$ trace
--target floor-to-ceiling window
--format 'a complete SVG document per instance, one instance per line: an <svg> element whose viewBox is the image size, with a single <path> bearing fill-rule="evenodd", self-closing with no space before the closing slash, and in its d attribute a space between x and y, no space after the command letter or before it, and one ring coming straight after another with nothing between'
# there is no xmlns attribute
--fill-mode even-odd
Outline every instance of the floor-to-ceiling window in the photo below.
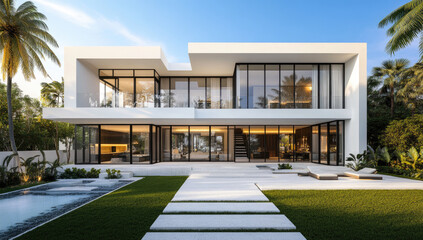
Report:
<svg viewBox="0 0 423 240"><path fill-rule="evenodd" d="M188 78L171 78L170 87L170 93L172 97L170 102L170 106L173 107L188 107L189 102L188 95Z"/></svg>
<svg viewBox="0 0 423 240"><path fill-rule="evenodd" d="M279 86L279 65L266 65L265 80L266 86L265 90L266 94L266 108L279 108L279 97L280 93Z"/></svg>
<svg viewBox="0 0 423 240"><path fill-rule="evenodd" d="M281 83L280 88L280 108L293 108L295 107L294 100L294 65L280 65L280 79Z"/></svg>
<svg viewBox="0 0 423 240"><path fill-rule="evenodd" d="M202 109L206 108L206 82L205 78L190 78L190 85L189 83L190 89L190 107L195 108Z"/></svg>
<svg viewBox="0 0 423 240"><path fill-rule="evenodd" d="M153 108L154 106L154 97L155 99L154 93L155 83L154 78L136 78L136 92L135 103L136 107L141 108Z"/></svg>
<svg viewBox="0 0 423 240"><path fill-rule="evenodd" d="M219 109L220 107L220 78L207 78L207 101L208 103L207 108L215 109Z"/></svg>
<svg viewBox="0 0 423 240"><path fill-rule="evenodd" d="M174 102L172 95L170 91L170 78L161 78L160 81L160 106L163 108L167 108L171 106L170 103L173 102Z"/></svg>
<svg viewBox="0 0 423 240"><path fill-rule="evenodd" d="M278 148L279 143L278 126L266 126L265 139L266 147L265 145L266 151L266 160L269 161L278 161L279 159L279 146Z"/></svg>
<svg viewBox="0 0 423 240"><path fill-rule="evenodd" d="M256 65L250 64L248 67L248 108L265 108L266 104L264 93L265 86L264 81L264 65Z"/></svg>
<svg viewBox="0 0 423 240"><path fill-rule="evenodd" d="M330 87L330 65L322 64L323 65L319 65L320 70L319 73L319 104L320 104L319 108L324 109L325 109L329 108L329 104L330 98L329 100L330 93L329 95Z"/></svg>
<svg viewBox="0 0 423 240"><path fill-rule="evenodd" d="M132 162L135 163L142 163L149 162L150 160L150 126L148 125L133 125L132 128Z"/></svg>
<svg viewBox="0 0 423 240"><path fill-rule="evenodd" d="M171 151L172 156L171 157L172 161L178 161L182 160L186 161L189 160L189 127L187 126L172 126L172 153Z"/></svg>
<svg viewBox="0 0 423 240"><path fill-rule="evenodd" d="M320 125L320 163L325 164L329 163L328 162L328 124L326 123Z"/></svg>
<svg viewBox="0 0 423 240"><path fill-rule="evenodd" d="M209 159L209 126L190 126L189 132L190 136L190 157L189 155L190 160L197 161L208 161Z"/></svg>
<svg viewBox="0 0 423 240"><path fill-rule="evenodd" d="M101 153L100 159L102 164L103 163L130 164L130 125L101 125L101 140L101 145L100 149Z"/></svg>
<svg viewBox="0 0 423 240"><path fill-rule="evenodd" d="M294 133L293 126L279 126L279 153L280 161L289 161L293 160L294 156L293 145L293 139Z"/></svg>
<svg viewBox="0 0 423 240"><path fill-rule="evenodd" d="M330 122L329 125L328 137L329 151L329 161L330 165L337 165L337 149L338 145L337 122Z"/></svg>
<svg viewBox="0 0 423 240"><path fill-rule="evenodd" d="M267 156L266 157L265 145L266 147L265 138L265 126L250 126L250 160L253 161L264 161Z"/></svg>
<svg viewBox="0 0 423 240"><path fill-rule="evenodd" d="M227 161L228 159L228 127L226 126L211 126L210 130L211 136L211 160L214 161Z"/></svg>
<svg viewBox="0 0 423 240"><path fill-rule="evenodd" d="M319 136L319 126L315 125L317 126L312 126L312 143L311 141L312 149L311 148L312 156L312 162L317 163L320 161L319 158L319 150L320 146L319 145L320 141Z"/></svg>
<svg viewBox="0 0 423 240"><path fill-rule="evenodd" d="M307 162L311 160L310 158L310 154L311 128L308 126L294 126L295 138L295 161L305 161Z"/></svg>
<svg viewBox="0 0 423 240"><path fill-rule="evenodd" d="M171 158L172 144L171 127L169 126L161 126L161 150L160 148L161 160L164 161L170 161L172 160Z"/></svg>
<svg viewBox="0 0 423 240"><path fill-rule="evenodd" d="M316 100L312 102L313 98L318 99L314 96L317 96L317 89L313 87L313 83L317 83L318 77L317 65L296 65L295 68L295 108L317 108ZM315 95L312 90L316 91Z"/></svg>
<svg viewBox="0 0 423 240"><path fill-rule="evenodd" d="M221 108L225 109L229 109L233 108L233 78L225 77L226 78L221 78Z"/></svg>
<svg viewBox="0 0 423 240"><path fill-rule="evenodd" d="M237 108L248 108L248 65L237 65L236 82L237 102Z"/></svg>
<svg viewBox="0 0 423 240"><path fill-rule="evenodd" d="M98 125L88 125L84 126L76 126L75 131L76 135L75 136L75 152L76 158L75 162L82 164L84 163L89 164L93 164L98 163L99 144L98 133Z"/></svg>

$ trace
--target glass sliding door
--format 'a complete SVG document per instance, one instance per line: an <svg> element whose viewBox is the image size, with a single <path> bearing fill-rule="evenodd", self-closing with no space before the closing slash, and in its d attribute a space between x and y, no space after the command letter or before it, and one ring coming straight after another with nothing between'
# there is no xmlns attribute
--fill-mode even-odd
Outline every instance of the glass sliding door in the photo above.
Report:
<svg viewBox="0 0 423 240"><path fill-rule="evenodd" d="M220 78L207 78L207 108L215 109L219 109L220 107Z"/></svg>
<svg viewBox="0 0 423 240"><path fill-rule="evenodd" d="M329 134L328 138L329 142L329 164L332 165L337 165L337 126L337 122L330 122L329 125Z"/></svg>
<svg viewBox="0 0 423 240"><path fill-rule="evenodd" d="M279 86L279 65L266 65L266 70L265 74L266 78L266 108L279 108L279 93L280 95Z"/></svg>
<svg viewBox="0 0 423 240"><path fill-rule="evenodd" d="M228 157L228 135L227 126L211 126L211 160L214 161L227 161Z"/></svg>
<svg viewBox="0 0 423 240"><path fill-rule="evenodd" d="M280 77L281 81L280 92L281 90L280 97L280 108L293 108L295 107L294 100L294 66L292 65L281 65L280 68Z"/></svg>
<svg viewBox="0 0 423 240"><path fill-rule="evenodd" d="M150 161L150 126L148 125L133 125L132 128L132 162L135 163L149 163Z"/></svg>
<svg viewBox="0 0 423 240"><path fill-rule="evenodd" d="M248 108L248 73L247 68L248 70L248 65L237 65L236 79L236 83L237 103L237 108Z"/></svg>
<svg viewBox="0 0 423 240"><path fill-rule="evenodd" d="M209 126L190 126L189 132L190 134L190 160L193 161L209 161Z"/></svg>
<svg viewBox="0 0 423 240"><path fill-rule="evenodd" d="M264 87L264 65L254 65L250 64L249 66L248 64L248 108L265 108L266 102L265 104Z"/></svg>
<svg viewBox="0 0 423 240"><path fill-rule="evenodd" d="M221 108L228 109L234 108L233 107L233 79L231 78L221 78Z"/></svg>
<svg viewBox="0 0 423 240"><path fill-rule="evenodd" d="M170 93L171 93L170 106L173 107L188 107L189 105L188 92L188 78L171 78Z"/></svg>
<svg viewBox="0 0 423 240"><path fill-rule="evenodd" d="M328 162L328 128L327 123L325 123L320 125L320 163L325 164L329 163Z"/></svg>
<svg viewBox="0 0 423 240"><path fill-rule="evenodd" d="M295 138L295 150L296 152L295 157L295 161L303 161L308 162L311 160L310 157L310 147L311 135L310 137L311 132L311 128L307 126L294 126Z"/></svg>
<svg viewBox="0 0 423 240"><path fill-rule="evenodd" d="M101 125L101 163L124 164L130 164L130 125Z"/></svg>
<svg viewBox="0 0 423 240"><path fill-rule="evenodd" d="M188 126L172 126L172 153L171 151L172 157L172 161L181 161L179 160L188 161L189 159L189 130Z"/></svg>
<svg viewBox="0 0 423 240"><path fill-rule="evenodd" d="M295 65L295 108L317 108L317 100L318 102L317 95L318 69L318 65Z"/></svg>
<svg viewBox="0 0 423 240"><path fill-rule="evenodd" d="M172 96L170 90L170 79L168 78L161 78L160 81L160 105L162 108L166 108L170 107L170 103L173 101Z"/></svg>
<svg viewBox="0 0 423 240"><path fill-rule="evenodd" d="M319 101L320 105L319 109L328 109L329 107L329 103L330 81L329 76L330 78L329 70L330 72L329 65L320 65L319 78L319 93L320 97Z"/></svg>
<svg viewBox="0 0 423 240"><path fill-rule="evenodd" d="M288 125L290 126L279 126L279 153L280 161L292 161L294 156L293 145L293 137L294 135L293 126Z"/></svg>
<svg viewBox="0 0 423 240"><path fill-rule="evenodd" d="M154 108L154 89L155 87L154 78L136 78L136 96L135 101L136 107L141 108Z"/></svg>
<svg viewBox="0 0 423 240"><path fill-rule="evenodd" d="M344 121L338 121L338 165L343 165L344 163Z"/></svg>
<svg viewBox="0 0 423 240"><path fill-rule="evenodd" d="M171 158L171 127L169 126L161 126L161 151L160 149L161 159L163 161L169 161L173 160Z"/></svg>
<svg viewBox="0 0 423 240"><path fill-rule="evenodd" d="M134 78L119 78L118 81L118 107L123 108L130 108L134 107Z"/></svg>
<svg viewBox="0 0 423 240"><path fill-rule="evenodd" d="M278 126L266 126L266 136L265 140L266 146L266 160L269 161L278 161L279 159L279 152L278 154L279 149L278 147L279 141L278 130Z"/></svg>
<svg viewBox="0 0 423 240"><path fill-rule="evenodd" d="M234 156L235 148L235 127L233 126L229 126L228 129L228 138L227 142L228 150L227 148L228 154L228 159L229 161L233 161L235 160Z"/></svg>
<svg viewBox="0 0 423 240"><path fill-rule="evenodd" d="M343 107L343 88L344 84L343 83L344 79L343 72L344 72L342 64L332 64L331 67L331 107L335 109L342 109Z"/></svg>
<svg viewBox="0 0 423 240"><path fill-rule="evenodd" d="M265 140L265 131L264 126L250 126L250 160L253 161L265 161L266 156L265 145L266 145Z"/></svg>
<svg viewBox="0 0 423 240"><path fill-rule="evenodd" d="M319 132L319 126L312 126L312 162L317 163L319 163L319 151L320 145Z"/></svg>
<svg viewBox="0 0 423 240"><path fill-rule="evenodd" d="M206 90L206 85L205 78L190 78L190 107L200 109L204 109L206 106L206 96L205 98Z"/></svg>
<svg viewBox="0 0 423 240"><path fill-rule="evenodd" d="M77 125L75 131L76 131L75 140L75 163L80 164L98 164L98 154L99 140L98 135L99 133L97 125Z"/></svg>

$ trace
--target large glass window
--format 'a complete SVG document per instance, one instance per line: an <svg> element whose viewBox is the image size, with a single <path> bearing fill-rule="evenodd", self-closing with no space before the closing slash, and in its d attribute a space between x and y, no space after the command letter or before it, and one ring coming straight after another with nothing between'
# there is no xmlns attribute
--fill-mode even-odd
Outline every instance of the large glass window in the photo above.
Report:
<svg viewBox="0 0 423 240"><path fill-rule="evenodd" d="M265 138L266 146L266 157L267 161L277 161L279 160L278 155L279 148L278 147L279 141L278 130L278 126L266 126L266 140Z"/></svg>
<svg viewBox="0 0 423 240"><path fill-rule="evenodd" d="M312 126L312 162L318 163L319 161L319 126Z"/></svg>
<svg viewBox="0 0 423 240"><path fill-rule="evenodd" d="M328 154L328 130L327 123L325 123L320 125L320 163L325 164L327 164Z"/></svg>
<svg viewBox="0 0 423 240"><path fill-rule="evenodd" d="M227 148L228 154L228 160L230 161L234 161L235 142L234 140L235 138L235 127L233 126L229 126L228 131L228 149Z"/></svg>
<svg viewBox="0 0 423 240"><path fill-rule="evenodd" d="M206 91L206 87L205 78L190 78L190 107L201 109L204 109L206 104L206 96L205 98Z"/></svg>
<svg viewBox="0 0 423 240"><path fill-rule="evenodd" d="M101 125L101 163L130 164L130 125Z"/></svg>
<svg viewBox="0 0 423 240"><path fill-rule="evenodd" d="M250 157L250 146L249 142L250 137L249 130L249 126L236 126L234 130L235 138L235 153L236 161L239 162L248 162Z"/></svg>
<svg viewBox="0 0 423 240"><path fill-rule="evenodd" d="M94 164L98 163L98 149L99 145L98 132L98 125L91 125L89 126L76 126L75 147L76 151L75 162L78 163L89 163Z"/></svg>
<svg viewBox="0 0 423 240"><path fill-rule="evenodd" d="M118 81L118 107L123 108L130 108L134 106L134 79L132 78L119 78Z"/></svg>
<svg viewBox="0 0 423 240"><path fill-rule="evenodd" d="M325 109L329 108L329 92L330 86L329 81L330 83L329 65L320 65L319 80L319 87L320 103L320 107L321 109Z"/></svg>
<svg viewBox="0 0 423 240"><path fill-rule="evenodd" d="M248 78L247 72L248 66L246 65L237 65L236 83L237 101L237 107L240 108L248 108L248 101L247 103L248 97Z"/></svg>
<svg viewBox="0 0 423 240"><path fill-rule="evenodd" d="M343 74L343 65L341 64L334 64L332 65L331 66L331 83L332 91L331 89L332 98L331 100L332 108L339 109L343 108L343 83L344 79Z"/></svg>
<svg viewBox="0 0 423 240"><path fill-rule="evenodd" d="M256 161L264 161L266 157L265 152L265 131L264 126L250 126L250 159Z"/></svg>
<svg viewBox="0 0 423 240"><path fill-rule="evenodd" d="M136 78L136 107L143 108L153 108L154 106L154 78Z"/></svg>
<svg viewBox="0 0 423 240"><path fill-rule="evenodd" d="M172 129L172 161L184 160L185 161L189 160L189 131L188 126L173 126Z"/></svg>
<svg viewBox="0 0 423 240"><path fill-rule="evenodd" d="M264 91L264 65L249 65L248 68L248 85L249 83L248 90L248 108L265 108L266 104L265 102Z"/></svg>
<svg viewBox="0 0 423 240"><path fill-rule="evenodd" d="M171 127L169 126L162 126L161 129L161 148L160 152L162 161L170 161L171 159Z"/></svg>
<svg viewBox="0 0 423 240"><path fill-rule="evenodd" d="M211 126L211 160L214 161L226 161L228 157L227 158L228 150L228 136L227 127L225 126Z"/></svg>
<svg viewBox="0 0 423 240"><path fill-rule="evenodd" d="M266 107L269 108L279 108L279 92L280 94L279 87L279 65L266 65Z"/></svg>
<svg viewBox="0 0 423 240"><path fill-rule="evenodd" d="M280 107L283 108L293 108L295 107L294 102L294 66L292 65L281 65L280 68L281 68L280 72L281 84L281 94L280 99L281 97Z"/></svg>
<svg viewBox="0 0 423 240"><path fill-rule="evenodd" d="M188 78L171 78L170 92L171 92L172 97L170 103L172 108L173 107L188 107Z"/></svg>
<svg viewBox="0 0 423 240"><path fill-rule="evenodd" d="M317 88L313 88L313 82L317 83L318 77L318 72L317 65L295 65L295 108L314 108L314 105L312 105L312 100L314 96L317 96L317 94L313 94L313 90L317 92ZM316 101L313 102L316 103ZM316 106L317 109L317 103Z"/></svg>
<svg viewBox="0 0 423 240"><path fill-rule="evenodd" d="M306 126L294 126L295 136L295 149L296 153L295 160L298 161L306 161L306 162L310 161L310 144L311 138L310 134L311 130L310 127Z"/></svg>
<svg viewBox="0 0 423 240"><path fill-rule="evenodd" d="M294 156L293 147L293 137L294 133L293 130L293 126L279 126L279 151L280 161L290 161L292 160Z"/></svg>
<svg viewBox="0 0 423 240"><path fill-rule="evenodd" d="M190 129L190 135L191 139L190 146L191 144L190 155L190 160L194 160L207 161L209 160L209 126L191 126Z"/></svg>
<svg viewBox="0 0 423 240"><path fill-rule="evenodd" d="M337 124L336 122L332 122L330 123L329 124L329 134L328 138L329 142L329 163L332 165L337 165L337 136L338 138L337 131Z"/></svg>
<svg viewBox="0 0 423 240"><path fill-rule="evenodd" d="M207 108L215 109L219 109L220 107L220 78L207 78L207 101L208 103Z"/></svg>
<svg viewBox="0 0 423 240"><path fill-rule="evenodd" d="M221 108L229 109L233 108L233 82L232 78L221 78Z"/></svg>
<svg viewBox="0 0 423 240"><path fill-rule="evenodd" d="M170 107L170 102L173 102L172 96L170 90L170 79L168 78L161 78L160 81L160 105L162 108L166 108Z"/></svg>
<svg viewBox="0 0 423 240"><path fill-rule="evenodd" d="M339 165L343 165L344 161L344 121L338 121L338 163Z"/></svg>
<svg viewBox="0 0 423 240"><path fill-rule="evenodd" d="M150 161L150 151L149 147L150 141L150 136L149 132L150 126L148 125L133 125L132 128L132 159L133 163L137 163L148 162Z"/></svg>

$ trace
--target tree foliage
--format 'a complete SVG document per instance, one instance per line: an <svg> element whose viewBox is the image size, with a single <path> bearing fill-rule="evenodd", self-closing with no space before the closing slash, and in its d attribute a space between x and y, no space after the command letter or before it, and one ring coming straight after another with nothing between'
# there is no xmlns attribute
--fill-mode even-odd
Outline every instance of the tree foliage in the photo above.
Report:
<svg viewBox="0 0 423 240"><path fill-rule="evenodd" d="M417 146L423 146L423 114L416 114L412 116L402 120L395 120L390 123L387 127L384 133L383 137L382 142L391 149L401 151L406 151L412 147Z"/></svg>

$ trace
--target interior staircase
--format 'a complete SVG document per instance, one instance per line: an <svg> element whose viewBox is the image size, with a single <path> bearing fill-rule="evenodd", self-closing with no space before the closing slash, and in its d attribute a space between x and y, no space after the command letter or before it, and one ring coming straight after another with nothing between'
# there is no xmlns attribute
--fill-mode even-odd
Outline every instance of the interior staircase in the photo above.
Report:
<svg viewBox="0 0 423 240"><path fill-rule="evenodd" d="M246 136L242 133L242 129L235 129L235 157L238 158L248 158L248 150L249 152Z"/></svg>

